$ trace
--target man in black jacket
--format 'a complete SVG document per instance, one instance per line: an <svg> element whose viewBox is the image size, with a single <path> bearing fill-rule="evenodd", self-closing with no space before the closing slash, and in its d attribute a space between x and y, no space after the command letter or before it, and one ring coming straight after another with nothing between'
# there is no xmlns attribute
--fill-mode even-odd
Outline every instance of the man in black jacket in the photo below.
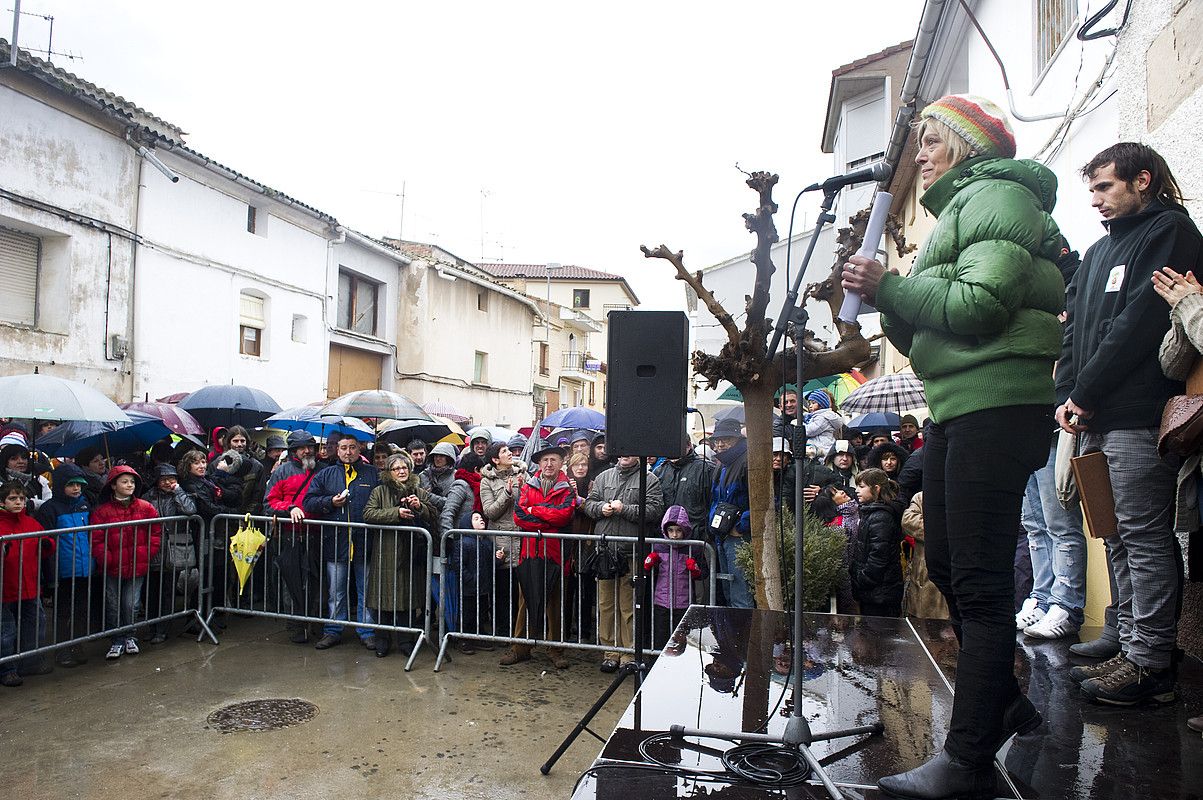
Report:
<svg viewBox="0 0 1203 800"><path fill-rule="evenodd" d="M678 458L665 460L654 472L660 483L665 508L678 504L685 509L693 529L699 537L706 528L710 503L710 493L715 468L713 464L696 456L692 443L687 437L683 444L684 455Z"/></svg>
<svg viewBox="0 0 1203 800"><path fill-rule="evenodd" d="M1179 187L1163 158L1148 145L1121 142L1100 153L1081 170L1108 233L1088 250L1068 289L1064 343L1056 374L1058 423L1066 430L1079 432L1082 453L1103 452L1107 457L1119 534L1106 540L1109 560L1116 580L1121 652L1102 664L1075 668L1071 674L1082 683L1083 692L1099 702L1125 706L1148 700L1166 702L1175 698L1173 661L1182 570L1180 554L1172 530L1176 472L1159 458L1156 447L1159 423L1167 399L1184 391L1183 383L1166 378L1161 369L1157 351L1171 321L1151 282L1153 271L1167 266L1200 274L1203 239L1182 205Z"/></svg>

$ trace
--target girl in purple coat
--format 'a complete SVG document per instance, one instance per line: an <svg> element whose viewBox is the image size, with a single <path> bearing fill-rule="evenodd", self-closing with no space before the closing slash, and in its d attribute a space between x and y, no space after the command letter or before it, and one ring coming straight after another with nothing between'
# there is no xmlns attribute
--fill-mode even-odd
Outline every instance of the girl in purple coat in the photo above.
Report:
<svg viewBox="0 0 1203 800"><path fill-rule="evenodd" d="M646 571L656 570L653 597L653 615L652 638L655 649L661 650L693 599L692 581L703 579L707 573L705 549L702 543L679 545L673 542L692 538L692 527L686 510L681 505L673 505L666 510L660 527L665 540L653 542L651 551L643 563Z"/></svg>

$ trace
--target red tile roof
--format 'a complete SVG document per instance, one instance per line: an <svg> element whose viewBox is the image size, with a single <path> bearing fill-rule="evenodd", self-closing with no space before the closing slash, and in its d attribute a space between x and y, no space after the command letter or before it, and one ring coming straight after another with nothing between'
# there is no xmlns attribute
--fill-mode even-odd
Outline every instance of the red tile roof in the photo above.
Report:
<svg viewBox="0 0 1203 800"><path fill-rule="evenodd" d="M905 51L911 48L915 40L908 40L889 47L880 51L836 68L832 73L832 77L838 77L847 73L868 65L874 62Z"/></svg>
<svg viewBox="0 0 1203 800"><path fill-rule="evenodd" d="M588 268L572 265L565 265L557 269L549 271L546 264L518 264L496 263L482 263L476 265L496 277L503 278L526 278L547 279L549 275L554 279L583 280L623 280L622 276Z"/></svg>

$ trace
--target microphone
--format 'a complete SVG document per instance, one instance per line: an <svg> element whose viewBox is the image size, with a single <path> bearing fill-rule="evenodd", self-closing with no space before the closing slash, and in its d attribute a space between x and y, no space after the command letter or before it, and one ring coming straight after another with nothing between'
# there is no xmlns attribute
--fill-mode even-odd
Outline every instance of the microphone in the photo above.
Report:
<svg viewBox="0 0 1203 800"><path fill-rule="evenodd" d="M827 193L833 193L848 185L872 181L881 182L889 180L893 171L889 165L883 162L879 162L868 167L852 172L832 177L820 183L812 184L803 190L804 193L812 191L821 190Z"/></svg>

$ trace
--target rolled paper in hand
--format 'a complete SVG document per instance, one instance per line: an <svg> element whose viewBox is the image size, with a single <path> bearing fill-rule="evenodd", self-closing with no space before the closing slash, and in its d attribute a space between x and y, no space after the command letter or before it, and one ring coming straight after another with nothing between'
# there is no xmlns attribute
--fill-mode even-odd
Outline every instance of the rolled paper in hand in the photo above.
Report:
<svg viewBox="0 0 1203 800"><path fill-rule="evenodd" d="M876 258L878 245L882 237L892 199L892 194L882 191L876 193L865 235L862 244L856 255L872 259ZM861 295L847 291L837 318L848 323L855 323L860 312L862 301Z"/></svg>

